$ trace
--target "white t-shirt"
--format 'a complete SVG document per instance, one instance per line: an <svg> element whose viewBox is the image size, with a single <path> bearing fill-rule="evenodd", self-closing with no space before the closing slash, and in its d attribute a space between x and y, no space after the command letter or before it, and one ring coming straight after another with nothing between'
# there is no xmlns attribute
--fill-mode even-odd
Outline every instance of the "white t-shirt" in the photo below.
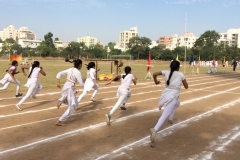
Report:
<svg viewBox="0 0 240 160"><path fill-rule="evenodd" d="M29 78L28 79L27 84L26 82L25 86L28 87L33 83L34 83L38 81L38 76L41 69L39 67L35 67L32 72ZM29 70L29 75L32 69L32 67L30 67Z"/></svg>
<svg viewBox="0 0 240 160"><path fill-rule="evenodd" d="M11 72L13 75L16 71L16 66L12 66L8 69L12 71Z"/></svg>
<svg viewBox="0 0 240 160"><path fill-rule="evenodd" d="M71 81L68 83L74 83L78 82L80 86L84 86L84 84L82 78L81 73L78 69L74 68L69 68L69 69L62 71L57 74L56 78L59 79L62 77L60 76L67 75L67 80L68 80L65 84L69 81Z"/></svg>
<svg viewBox="0 0 240 160"><path fill-rule="evenodd" d="M169 77L170 73L170 71L168 70L164 70L163 72L162 70L162 75L165 76L165 84L166 88L168 88L180 90L182 82L185 78L184 74L183 73L178 71L174 71L171 77L169 86L167 85L167 81Z"/></svg>
<svg viewBox="0 0 240 160"><path fill-rule="evenodd" d="M122 82L120 86L118 87L121 88L125 88L130 89L131 84L133 79L135 79L133 75L131 74L127 74L123 80L122 78ZM122 76L126 74L121 74L121 78L124 77Z"/></svg>

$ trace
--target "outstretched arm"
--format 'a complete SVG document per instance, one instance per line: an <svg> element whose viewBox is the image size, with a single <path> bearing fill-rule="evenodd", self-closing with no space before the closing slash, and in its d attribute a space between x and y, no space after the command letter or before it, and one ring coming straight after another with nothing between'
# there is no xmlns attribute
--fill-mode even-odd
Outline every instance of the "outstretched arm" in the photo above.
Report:
<svg viewBox="0 0 240 160"><path fill-rule="evenodd" d="M137 84L137 80L136 75L132 75L134 76L134 79L132 80L135 86Z"/></svg>
<svg viewBox="0 0 240 160"><path fill-rule="evenodd" d="M185 78L182 82L184 87L186 88L184 89L188 89L188 84Z"/></svg>
<svg viewBox="0 0 240 160"><path fill-rule="evenodd" d="M26 76L28 75L25 73L25 69L29 69L31 67L27 65L23 65L21 68L22 71L25 77Z"/></svg>
<svg viewBox="0 0 240 160"><path fill-rule="evenodd" d="M44 76L46 76L46 74L42 67L40 67L40 73Z"/></svg>
<svg viewBox="0 0 240 160"><path fill-rule="evenodd" d="M162 74L161 70L160 72L157 72L153 73L153 78L156 85L161 83L161 82L157 80L157 76L162 75Z"/></svg>
<svg viewBox="0 0 240 160"><path fill-rule="evenodd" d="M111 79L107 84L106 82L106 85L111 84L112 81L117 78L121 78L121 75L116 75L115 77Z"/></svg>

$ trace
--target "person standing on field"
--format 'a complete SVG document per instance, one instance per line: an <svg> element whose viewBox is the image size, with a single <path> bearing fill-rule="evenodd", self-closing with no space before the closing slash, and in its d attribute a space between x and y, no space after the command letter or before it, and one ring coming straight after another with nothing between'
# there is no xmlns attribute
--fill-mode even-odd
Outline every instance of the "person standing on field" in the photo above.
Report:
<svg viewBox="0 0 240 160"><path fill-rule="evenodd" d="M184 89L188 89L188 84L184 75L182 72L179 72L180 66L180 62L178 61L172 61L170 65L170 71L166 70L158 72L153 73L153 78L156 85L160 84L160 81L157 80L157 76L162 75L165 77L165 88L162 93L160 99L158 106L161 111L162 106L163 107L164 107L163 113L162 114L154 128L150 128L150 139L153 144L156 136L157 131L158 131L164 122L167 118L169 119L169 123L172 124L173 122L173 118L177 108L178 108L180 104L179 99L181 84L186 88Z"/></svg>

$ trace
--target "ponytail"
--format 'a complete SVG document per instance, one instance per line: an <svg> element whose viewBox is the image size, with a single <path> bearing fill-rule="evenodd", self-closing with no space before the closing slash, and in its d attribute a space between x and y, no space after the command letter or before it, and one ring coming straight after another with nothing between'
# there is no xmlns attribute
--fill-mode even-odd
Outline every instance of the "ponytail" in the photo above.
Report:
<svg viewBox="0 0 240 160"><path fill-rule="evenodd" d="M171 77L172 77L173 72L178 70L180 66L180 62L175 60L171 62L170 67L171 69L170 74L167 81L167 85L169 86Z"/></svg>
<svg viewBox="0 0 240 160"><path fill-rule="evenodd" d="M91 68L95 67L95 63L94 62L90 62L86 65L88 70Z"/></svg>
<svg viewBox="0 0 240 160"><path fill-rule="evenodd" d="M126 75L123 75L122 77L123 79L131 72L131 68L132 67L126 66L124 70L125 70Z"/></svg>
<svg viewBox="0 0 240 160"><path fill-rule="evenodd" d="M28 77L29 79L31 75L33 70L35 67L39 67L40 64L39 61L34 61L32 65L31 71L30 72Z"/></svg>

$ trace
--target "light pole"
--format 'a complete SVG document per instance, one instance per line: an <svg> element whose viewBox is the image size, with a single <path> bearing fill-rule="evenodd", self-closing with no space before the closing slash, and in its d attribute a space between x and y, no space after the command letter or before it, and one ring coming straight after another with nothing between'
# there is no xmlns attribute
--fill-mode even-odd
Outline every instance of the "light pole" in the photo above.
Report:
<svg viewBox="0 0 240 160"><path fill-rule="evenodd" d="M79 55L78 56L78 60L80 58L80 54L81 52L82 46L78 47L80 48Z"/></svg>

